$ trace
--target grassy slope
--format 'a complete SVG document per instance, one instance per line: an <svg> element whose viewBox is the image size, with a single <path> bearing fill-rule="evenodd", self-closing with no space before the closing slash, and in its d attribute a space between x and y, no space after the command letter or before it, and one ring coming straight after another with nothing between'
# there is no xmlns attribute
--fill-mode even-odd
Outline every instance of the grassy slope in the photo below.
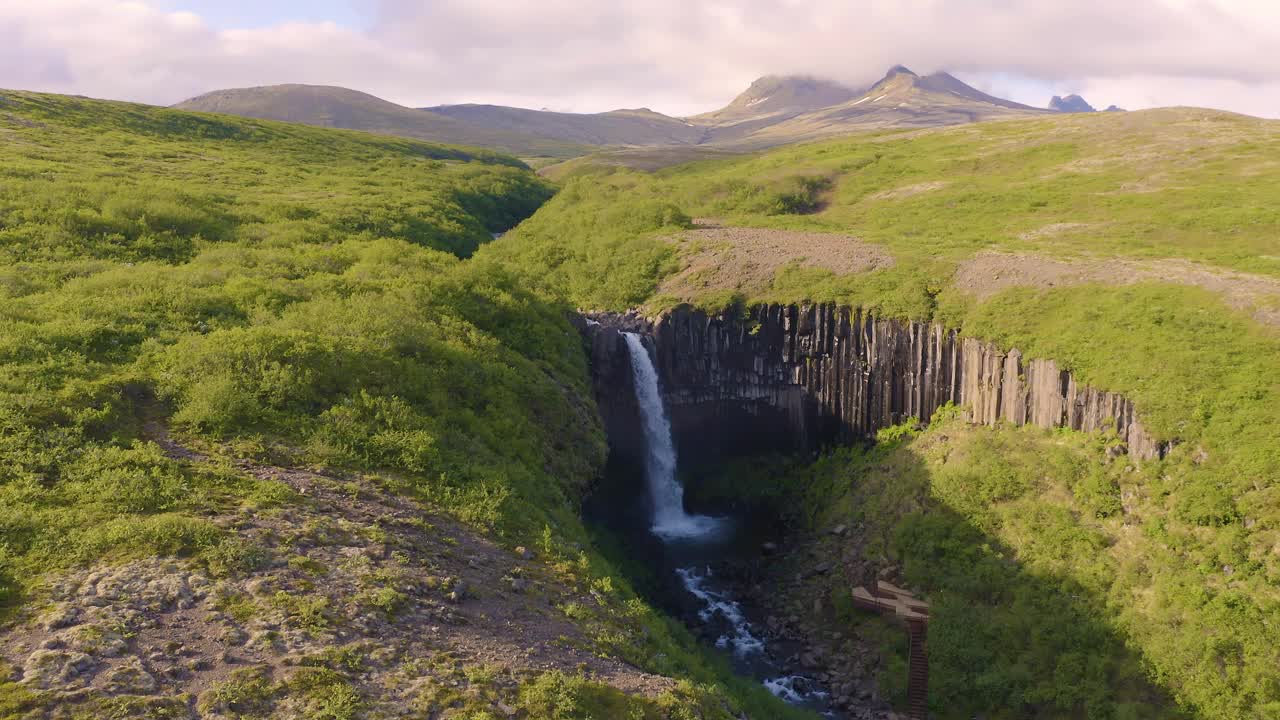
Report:
<svg viewBox="0 0 1280 720"><path fill-rule="evenodd" d="M1275 158L1280 152L1280 134L1275 123L1212 111L1174 109L1120 114L1075 115L1042 119L984 123L930 131L891 131L778 149L746 158L700 162L645 175L583 165L575 174L589 176L577 191L571 184L548 221L589 215L616 197L665 199L692 214L722 218L732 223L847 232L883 245L907 260L957 261L983 249L1043 252L1059 256L1180 257L1280 277L1280 259L1274 244L1280 213L1270 201L1280 190ZM788 212L787 202L812 191L826 207L818 214L799 215ZM888 198L876 194L926 183L947 183L935 189ZM1055 223L1087 224L1065 232L1021 237ZM946 278L949 268L942 266L931 274ZM805 179L820 181L814 189L802 186Z"/></svg>
<svg viewBox="0 0 1280 720"><path fill-rule="evenodd" d="M538 540L549 556L586 539L576 516L576 500L603 460L603 436L590 406L584 355L562 305L524 290L498 266L459 259L536 209L552 190L514 159L414 141L37 94L4 92L0 105L0 446L0 610L13 610L60 570L98 561L173 554L208 562L237 553L236 539L207 518L229 508L287 506L291 494L227 467L173 461L161 452L146 424L156 416L190 438L270 460L375 470L396 478L406 492L511 544ZM690 637L635 600L598 559L570 551L572 574L600 589L601 606L588 621L598 649L650 670L690 680L678 697L634 701L587 682L550 676L527 688L522 704L536 717L544 705L569 718L619 708L657 719L702 707L702 717L724 717L745 707L758 717L789 715L775 700L703 657ZM0 674L0 715L12 717L44 702Z"/></svg>
<svg viewBox="0 0 1280 720"><path fill-rule="evenodd" d="M982 499L978 489L914 473L933 506L980 530L955 542L1000 544L1017 564L1087 588L1123 641L1097 647L1087 634L1048 638L1058 620L1033 603L1022 608L1024 625L1047 631L1039 652L1066 644L1119 661L1125 642L1138 652L1149 675L1199 718L1276 717L1280 694L1275 672L1280 644L1280 504L1277 499L1280 459L1274 440L1280 417L1280 339L1200 289L1151 283L1122 287L1089 286L1008 290L981 303L950 285L958 263L990 249L1070 257L1183 258L1214 267L1280 277L1280 125L1206 110L1166 110L984 124L916 133L890 132L780 149L743 159L697 163L646 175L614 169L586 170L520 229L481 253L506 259L535 282L546 282L581 307L616 309L646 303L657 309L673 301L655 296L657 282L682 264L663 237L686 227L690 216L711 216L733 224L851 233L889 249L898 261L893 267L850 277L788 267L747 300L830 300L859 304L901 317L932 318L1037 356L1058 358L1090 384L1130 395L1155 433L1183 441L1168 460L1134 469L1124 480L1126 510L1120 511L1121 481L1104 478L1082 499L1073 497L1077 471L1010 460L1016 490ZM1122 680L1069 664L1053 669L1003 656L991 670L1012 687L995 694L974 683L956 683L937 698L943 706L1078 717L1087 698L1064 690L1078 683L1101 682L1090 717L1137 712ZM989 600L951 569L936 564L909 571L910 580L936 593L957 593L961 603L990 608ZM947 555L947 541L918 529L910 511L890 517L899 555ZM1041 542L1049 526L1093 538L1080 545ZM975 478L987 472L981 456L957 454ZM1064 694L1057 700L1035 691L1047 674ZM1059 223L1084 224L1062 233L1032 232ZM735 298L713 293L699 301L713 307ZM889 193L929 183L923 192ZM1053 523L1038 518L1056 507Z"/></svg>
<svg viewBox="0 0 1280 720"><path fill-rule="evenodd" d="M142 431L139 399L158 394L173 401L177 423L218 436L282 436L340 462L372 461L372 453L425 473L378 434L392 428L360 427L357 415L381 407L404 426L403 454L413 433L438 435L438 457L475 456L478 475L493 465L519 465L549 440L534 430L531 412L512 390L539 364L575 382L574 344L530 344L523 356L502 345L503 313L522 311L497 277L478 290L461 256L537 207L551 191L511 159L433 145L255 121L215 119L176 111L8 92L0 105L5 196L0 205L0 290L5 298L0 326L0 401L6 586L11 592L43 567L87 558L112 546L126 546L155 521L187 522L162 511L201 504L201 481L156 465L154 447L133 444ZM501 410L511 414L510 443L477 443L439 424L464 420L479 431ZM491 389L467 398L471 417L434 387L433 378L469 377ZM544 308L529 332L555 336L563 320ZM184 545L181 537L157 539L165 550ZM542 393L547 405L560 391L549 382ZM95 523L118 523L115 536ZM588 447L594 442L587 428L578 435Z"/></svg>

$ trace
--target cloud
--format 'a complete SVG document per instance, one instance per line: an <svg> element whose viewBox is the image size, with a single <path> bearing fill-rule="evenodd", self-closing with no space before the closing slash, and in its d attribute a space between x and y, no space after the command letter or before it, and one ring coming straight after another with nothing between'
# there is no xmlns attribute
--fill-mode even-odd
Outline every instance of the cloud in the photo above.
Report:
<svg viewBox="0 0 1280 720"><path fill-rule="evenodd" d="M688 0L377 0L367 5L369 26L361 31L332 23L298 22L251 29L215 29L191 13L174 13L138 0L19 0L0 4L0 84L166 104L215 88L293 82L345 85L410 105L475 101L589 111L641 105L673 113L691 113L722 105L759 74L796 72L817 74L855 85L870 83L892 64L903 63L921 72L947 68L994 87L1013 76L1024 100L1043 106L1051 92L1079 91L1096 104L1136 108L1170 104L1206 105L1280 117L1280 12L1274 0L892 0L760 0L695 2Z"/></svg>
<svg viewBox="0 0 1280 720"><path fill-rule="evenodd" d="M144 2L117 0L23 0L16 4L0 4L0 48L22 41L23 55L16 62L0 64L0 85L167 104L216 88L289 82L330 82L362 88L372 79L415 75L412 49L389 47L370 36L330 23L288 23L262 29L215 30L189 12L163 12ZM63 71L33 78L21 68L33 61L42 62L54 57ZM384 91L404 90L403 84L379 82Z"/></svg>
<svg viewBox="0 0 1280 720"><path fill-rule="evenodd" d="M66 84L73 82L74 78L64 53L56 47L49 47L29 41L26 26L15 23L11 25L0 25L0 78L17 87Z"/></svg>

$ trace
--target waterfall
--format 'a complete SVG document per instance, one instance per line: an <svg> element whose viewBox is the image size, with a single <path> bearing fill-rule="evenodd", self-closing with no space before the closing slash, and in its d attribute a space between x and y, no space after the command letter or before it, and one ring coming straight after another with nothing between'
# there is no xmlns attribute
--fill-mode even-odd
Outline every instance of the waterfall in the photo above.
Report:
<svg viewBox="0 0 1280 720"><path fill-rule="evenodd" d="M664 540L696 538L710 534L722 525L717 518L688 514L683 507L683 489L676 477L676 453L673 445L669 421L662 400L656 369L640 335L633 333L623 333L629 349L636 397L640 412L646 445L645 474L653 506L653 522L651 530Z"/></svg>
<svg viewBox="0 0 1280 720"><path fill-rule="evenodd" d="M721 554L733 539L733 522L727 519L686 513L683 503L683 489L676 477L677 457L654 363L639 334L622 332L627 343L633 375L633 381L645 442L645 477L653 507L651 531L669 545L671 559ZM814 679L784 671L784 666L771 656L761 633L754 627L742 605L733 598L731 588L717 578L708 564L675 568L675 573L688 593L702 606L697 614L704 627L718 631L717 647L731 651L738 671L757 676L769 692L790 704L815 710L830 718L841 717L832 710L829 696Z"/></svg>

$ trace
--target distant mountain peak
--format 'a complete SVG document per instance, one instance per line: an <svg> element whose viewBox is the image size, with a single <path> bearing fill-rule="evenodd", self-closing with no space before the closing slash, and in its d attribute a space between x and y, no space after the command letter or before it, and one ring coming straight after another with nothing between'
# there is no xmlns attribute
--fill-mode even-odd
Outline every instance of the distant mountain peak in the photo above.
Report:
<svg viewBox="0 0 1280 720"><path fill-rule="evenodd" d="M713 121L736 121L750 117L781 114L796 114L842 103L858 95L857 91L833 81L807 75L767 75L754 80L749 87L724 108L698 117Z"/></svg>
<svg viewBox="0 0 1280 720"><path fill-rule="evenodd" d="M878 88L883 88L887 86L900 86L907 87L917 85L921 79L920 76L905 66L900 64L893 66L885 73L883 77L871 86L870 90L874 90Z"/></svg>
<svg viewBox="0 0 1280 720"><path fill-rule="evenodd" d="M739 98L748 97L753 99L782 92L795 97L801 97L822 94L828 92L853 92L836 82L808 75L766 75L755 80Z"/></svg>
<svg viewBox="0 0 1280 720"><path fill-rule="evenodd" d="M882 97L895 98L904 101L910 97L918 97L918 93L938 93L969 101L1015 110L1037 110L1028 106L993 96L978 90L943 70L925 76L921 76L902 65L896 65L887 72L885 76L866 91L860 103L865 103L869 98L879 101Z"/></svg>
<svg viewBox="0 0 1280 720"><path fill-rule="evenodd" d="M1081 113L1096 112L1096 109L1091 105L1082 97L1076 94L1071 94L1064 97L1054 95L1048 106L1050 110L1067 113Z"/></svg>

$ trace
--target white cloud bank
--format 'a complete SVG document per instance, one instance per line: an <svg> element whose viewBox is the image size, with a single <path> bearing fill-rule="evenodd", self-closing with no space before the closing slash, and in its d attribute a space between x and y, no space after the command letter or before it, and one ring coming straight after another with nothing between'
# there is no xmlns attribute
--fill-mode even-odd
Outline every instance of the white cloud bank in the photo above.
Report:
<svg viewBox="0 0 1280 720"><path fill-rule="evenodd" d="M921 72L946 69L997 88L988 78L1019 78L1020 100L1044 106L1050 92L1079 92L1096 105L1118 104L1130 108L1185 104L1219 107L1262 116L1280 116L1280 1L1263 0L758 0L700 2L692 0L379 0L368 5L373 21L365 31L328 23L289 23L258 29L214 29L192 13L174 13L142 0L3 0L0 4L0 87L15 87L168 104L212 89L291 82L343 85L411 105L474 101L585 111L643 105L671 113L692 113L722 105L756 76L771 73L809 72L857 85L872 81L889 66L901 62Z"/></svg>

